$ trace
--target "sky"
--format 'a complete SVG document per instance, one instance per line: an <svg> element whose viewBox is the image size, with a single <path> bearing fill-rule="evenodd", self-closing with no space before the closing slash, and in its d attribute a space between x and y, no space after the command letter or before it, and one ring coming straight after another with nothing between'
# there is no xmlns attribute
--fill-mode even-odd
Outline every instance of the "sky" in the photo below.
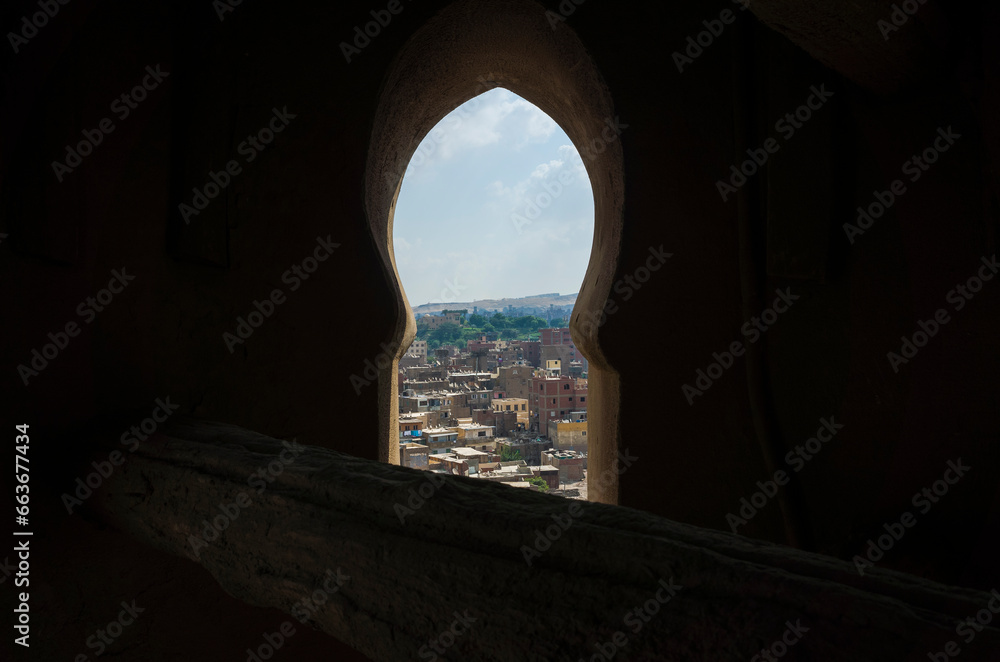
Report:
<svg viewBox="0 0 1000 662"><path fill-rule="evenodd" d="M592 188L580 155L560 127L537 107L505 89L495 88L461 105L441 121L422 141L405 172L394 215L393 237L395 258L402 285L411 307L433 302L458 302L549 293L571 294L579 291L589 260L593 238L594 213Z"/></svg>

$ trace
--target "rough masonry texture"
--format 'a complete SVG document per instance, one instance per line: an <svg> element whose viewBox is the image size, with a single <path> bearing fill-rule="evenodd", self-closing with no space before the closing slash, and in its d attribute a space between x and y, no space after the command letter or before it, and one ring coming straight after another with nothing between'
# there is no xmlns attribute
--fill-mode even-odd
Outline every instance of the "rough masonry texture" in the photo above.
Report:
<svg viewBox="0 0 1000 662"><path fill-rule="evenodd" d="M309 619L311 624L379 661L415 659L422 646L451 627L457 613L476 619L444 654L447 660L574 660L593 655L620 630L629 638L622 650L629 659L746 660L779 638L789 623L808 627L788 659L871 661L916 659L954 639L955 623L987 606L988 593L949 587L891 571L871 570L861 577L850 563L783 547L683 525L627 508L574 501L466 478L445 476L434 482L429 474L308 446L289 463L278 460L284 448L281 441L230 425L183 422L145 442L111 480L98 499L107 519L153 546L200 562L236 599L289 612L320 587L330 569L350 578ZM195 556L189 541L243 492L253 501ZM988 626L962 654L967 660L985 659L1000 645L1000 631ZM654 598L665 584L680 587L635 631L628 614ZM539 531L555 525L554 518L571 522L529 566L523 548L535 546ZM247 480L269 464L283 469L260 493ZM409 512L399 510L425 485L426 501Z"/></svg>

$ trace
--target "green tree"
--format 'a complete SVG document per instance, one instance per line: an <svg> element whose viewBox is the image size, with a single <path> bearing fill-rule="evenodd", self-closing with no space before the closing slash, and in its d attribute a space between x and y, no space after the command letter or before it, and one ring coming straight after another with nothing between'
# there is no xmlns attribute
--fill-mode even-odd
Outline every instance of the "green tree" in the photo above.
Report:
<svg viewBox="0 0 1000 662"><path fill-rule="evenodd" d="M513 328L509 328L502 330L500 335L501 339L510 340L518 338L519 334L517 330Z"/></svg>
<svg viewBox="0 0 1000 662"><path fill-rule="evenodd" d="M485 317L479 314L473 314L468 317L468 322L469 326L474 327L482 327L487 321Z"/></svg>
<svg viewBox="0 0 1000 662"><path fill-rule="evenodd" d="M549 487L546 481L542 477L534 477L525 478L525 482L537 486L541 492L549 492Z"/></svg>
<svg viewBox="0 0 1000 662"><path fill-rule="evenodd" d="M515 327L524 331L535 331L540 328L545 328L547 325L546 321L542 318L531 315L526 315L513 320Z"/></svg>
<svg viewBox="0 0 1000 662"><path fill-rule="evenodd" d="M443 324L438 328L430 332L429 339L438 341L441 344L447 344L461 339L461 330L458 324L449 322Z"/></svg>
<svg viewBox="0 0 1000 662"><path fill-rule="evenodd" d="M500 457L502 462L517 461L522 460L520 449L515 449L509 446L502 447Z"/></svg>

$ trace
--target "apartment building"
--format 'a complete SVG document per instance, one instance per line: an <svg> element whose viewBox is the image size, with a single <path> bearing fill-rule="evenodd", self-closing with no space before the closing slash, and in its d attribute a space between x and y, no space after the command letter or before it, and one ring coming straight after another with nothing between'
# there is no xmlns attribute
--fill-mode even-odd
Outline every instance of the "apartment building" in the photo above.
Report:
<svg viewBox="0 0 1000 662"><path fill-rule="evenodd" d="M517 416L516 420L527 428L529 423L528 400L525 396L525 398L495 398L491 401L494 412L507 412L511 411L516 412Z"/></svg>
<svg viewBox="0 0 1000 662"><path fill-rule="evenodd" d="M588 447L587 430L587 421L549 420L547 424L547 434L556 450L568 450L580 452L586 452Z"/></svg>
<svg viewBox="0 0 1000 662"><path fill-rule="evenodd" d="M587 391L586 380L576 379L568 375L555 376L533 376L529 407L532 417L532 425L541 431L547 431L548 421L571 418L582 419L580 412L585 412L587 407Z"/></svg>
<svg viewBox="0 0 1000 662"><path fill-rule="evenodd" d="M418 320L418 323L426 323L431 330L436 329L448 323L456 324L460 324L463 314L461 311L444 311L439 315L425 315Z"/></svg>
<svg viewBox="0 0 1000 662"><path fill-rule="evenodd" d="M400 465L416 469L425 470L429 469L429 450L427 446L418 443L411 442L400 444Z"/></svg>
<svg viewBox="0 0 1000 662"><path fill-rule="evenodd" d="M399 435L400 441L410 441L421 436L421 430L425 427L425 422L422 418L412 417L407 417L399 416Z"/></svg>
<svg viewBox="0 0 1000 662"><path fill-rule="evenodd" d="M512 398L528 398L531 392L531 379L534 373L534 367L526 364L516 364L499 367L494 391L504 393L499 397Z"/></svg>
<svg viewBox="0 0 1000 662"><path fill-rule="evenodd" d="M422 435L423 441L429 449L430 454L440 454L450 452L453 448L462 444L459 440L459 433L448 428L425 428Z"/></svg>
<svg viewBox="0 0 1000 662"><path fill-rule="evenodd" d="M568 328L540 329L540 364L544 365L551 360L559 360L561 374L569 375L571 363L578 360L581 365L581 371L587 370L587 361L575 346Z"/></svg>

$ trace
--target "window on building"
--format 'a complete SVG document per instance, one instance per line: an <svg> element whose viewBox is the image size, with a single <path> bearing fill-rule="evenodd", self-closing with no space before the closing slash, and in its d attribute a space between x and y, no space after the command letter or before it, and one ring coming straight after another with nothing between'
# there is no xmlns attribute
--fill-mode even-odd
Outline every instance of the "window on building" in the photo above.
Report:
<svg viewBox="0 0 1000 662"><path fill-rule="evenodd" d="M548 164L542 183L556 177L566 192L560 198L559 205L568 204L573 196L567 195L579 179L581 192L579 207L570 208L574 221L578 216L589 224L593 213L594 195L590 189L590 178L571 142L556 125L553 129L544 124L545 132L539 133L534 124L526 124L532 132L526 148L523 136L517 136L507 145L506 127L511 126L521 129L527 120L537 122L550 119L531 105L507 90L500 88L475 98L465 107L457 109L453 115L442 119L439 125L429 132L413 155L404 175L393 207L389 209L390 246L401 287L406 289L405 299L418 305L439 295L441 281L465 282L469 280L461 271L456 275L451 264L447 273L426 276L426 253L406 246L416 246L415 237L425 239L428 244L440 245L427 235L436 232L450 240L474 245L481 240L482 228L464 221L470 215L458 204L468 202L475 208L482 207L482 201L460 194L456 191L480 191L485 188L502 203L492 206L502 210L498 219L482 218L490 227L511 226L519 235L524 234L525 247L518 250L536 267L527 269L535 279L541 260L532 259L536 246L543 255L551 248L531 234L537 232L551 233L552 224L545 226L539 223L520 225L524 203L539 192L531 187L537 184L535 170L539 163ZM491 133L501 135L497 145L503 148L512 148L514 154L530 154L523 175L528 187L522 196L519 192L517 162L502 179L489 172L481 185L456 186L455 181L465 176L467 180L484 168L469 168L463 161L465 144L459 141L448 142L449 150L442 150L440 144L452 127L458 126L463 134L474 132L474 124L484 120L496 124L495 106L502 109L506 123L488 127ZM451 336L453 331L446 322L458 315L447 314L441 318L425 320L423 327L433 323L440 332L420 339L419 347L431 350L444 346L446 342L456 342ZM581 256L579 272L582 277L589 260L594 233L580 232L574 227L573 237L588 238L575 253ZM473 156L473 163L485 165L494 163L479 145L475 150L467 150ZM448 208L427 210L410 203L426 201L448 200ZM569 344L572 339L568 329L547 334L553 341ZM492 268L485 280L497 283L507 283L507 275ZM558 148L559 162L541 149L548 144ZM434 191L443 180L452 195L444 196L436 195ZM547 207L546 214L553 219L563 211L554 204ZM535 359L540 353L537 341L524 349ZM493 394L473 394L466 400L490 399ZM547 393L546 384L540 383L536 403L540 403L540 395ZM407 276L420 272L423 283ZM520 409L515 405L513 411L527 412L526 402ZM566 184L562 177L573 175L572 184ZM519 389L530 388L530 380L525 380ZM577 291L575 283L571 283L565 291ZM565 163L561 171L551 163ZM552 407L561 403L557 397L552 399ZM425 218L434 221L434 227L429 228ZM554 380L552 390L558 390L558 381ZM558 276L563 277L569 269L562 269ZM469 292L462 296L475 297L477 293ZM514 310L507 310L506 315L515 316ZM488 107L475 108L473 104L484 104ZM564 383L563 390L571 390L570 385ZM563 288L553 286L550 291L559 291ZM473 370L478 372L483 366L478 364ZM470 278L475 283L477 274L473 273ZM478 436L486 436L486 431L479 431ZM549 417L555 417L555 412L550 410ZM554 139L547 139L550 132ZM512 411L508 404L505 411ZM433 167L426 166L433 161Z"/></svg>

